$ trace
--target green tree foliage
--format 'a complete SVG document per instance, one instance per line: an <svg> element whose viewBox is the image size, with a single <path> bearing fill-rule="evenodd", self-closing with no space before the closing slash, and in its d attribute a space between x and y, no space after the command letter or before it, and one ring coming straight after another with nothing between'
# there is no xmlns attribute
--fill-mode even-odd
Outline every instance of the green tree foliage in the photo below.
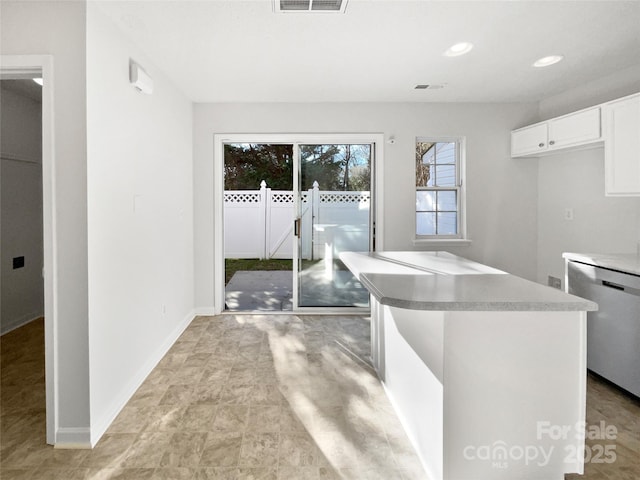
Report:
<svg viewBox="0 0 640 480"><path fill-rule="evenodd" d="M302 179L302 190L313 188L313 181L318 181L321 190L340 191L370 190L370 145L332 145L301 145Z"/></svg>
<svg viewBox="0 0 640 480"><path fill-rule="evenodd" d="M300 153L301 163L301 190L312 189L314 181L317 181L322 190L339 190L340 185L339 178L341 168L339 163L335 161L335 157L339 154L339 147L335 145L302 145Z"/></svg>
<svg viewBox="0 0 640 480"><path fill-rule="evenodd" d="M278 190L293 190L293 158L292 145L246 144L226 144L224 148L224 160L225 190L256 190L260 188L260 183L264 180L271 189Z"/></svg>
<svg viewBox="0 0 640 480"><path fill-rule="evenodd" d="M363 191L370 190L370 161L371 153L369 145L341 145L328 144L324 145L300 145L301 177L301 191L313 188L314 181L318 182L321 190L330 191ZM273 190L293 190L293 156L292 145L246 144L226 144L224 153L225 190L253 190L258 189L263 179Z"/></svg>

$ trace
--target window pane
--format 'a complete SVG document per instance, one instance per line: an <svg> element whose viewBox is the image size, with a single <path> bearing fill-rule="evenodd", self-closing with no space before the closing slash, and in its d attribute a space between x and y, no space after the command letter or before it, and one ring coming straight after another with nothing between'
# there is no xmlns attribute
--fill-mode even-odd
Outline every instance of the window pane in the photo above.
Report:
<svg viewBox="0 0 640 480"><path fill-rule="evenodd" d="M427 179L427 183L426 186L431 187L437 186L436 185L435 168L432 164L430 167L430 174Z"/></svg>
<svg viewBox="0 0 640 480"><path fill-rule="evenodd" d="M437 230L437 234L442 235L457 235L457 213L451 212L446 212L444 213L438 213L437 216L438 221Z"/></svg>
<svg viewBox="0 0 640 480"><path fill-rule="evenodd" d="M313 183L317 181L321 190L328 191L369 191L371 172L370 168L371 152L371 146L366 144L325 144L321 145L300 145L300 154L302 189L305 190L313 188Z"/></svg>
<svg viewBox="0 0 640 480"><path fill-rule="evenodd" d="M416 215L416 235L436 235L435 220L435 213L431 212L417 212Z"/></svg>
<svg viewBox="0 0 640 480"><path fill-rule="evenodd" d="M455 191L438 191L437 196L437 210L442 211L457 211L457 198L456 200L457 192Z"/></svg>
<svg viewBox="0 0 640 480"><path fill-rule="evenodd" d="M416 186L421 187L427 186L429 180L433 175L432 165L435 161L435 143L431 142L416 142Z"/></svg>
<svg viewBox="0 0 640 480"><path fill-rule="evenodd" d="M425 164L435 163L435 157L438 145L438 144L430 142L420 142L418 147L422 153L421 160L422 163Z"/></svg>
<svg viewBox="0 0 640 480"><path fill-rule="evenodd" d="M416 175L416 235L426 237L444 236L449 237L458 237L459 231L458 221L461 217L459 192L461 192L459 164L460 158L460 145L458 141L446 141L432 142L417 138L415 155Z"/></svg>
<svg viewBox="0 0 640 480"><path fill-rule="evenodd" d="M416 211L436 211L436 191L416 191Z"/></svg>
<svg viewBox="0 0 640 480"><path fill-rule="evenodd" d="M438 165L435 167L436 171L436 181L435 185L440 187L447 186L456 186L456 178L455 165Z"/></svg>
<svg viewBox="0 0 640 480"><path fill-rule="evenodd" d="M438 143L437 146L436 163L441 164L447 163L454 164L456 159L455 150L455 143Z"/></svg>

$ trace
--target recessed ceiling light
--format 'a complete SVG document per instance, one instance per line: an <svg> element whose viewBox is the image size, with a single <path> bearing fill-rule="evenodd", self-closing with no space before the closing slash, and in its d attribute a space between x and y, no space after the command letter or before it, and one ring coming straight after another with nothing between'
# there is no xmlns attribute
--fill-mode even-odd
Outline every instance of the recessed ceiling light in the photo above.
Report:
<svg viewBox="0 0 640 480"><path fill-rule="evenodd" d="M467 53L472 50L474 44L467 42L460 42L453 45L445 51L443 55L451 57L463 55Z"/></svg>
<svg viewBox="0 0 640 480"><path fill-rule="evenodd" d="M563 60L564 56L562 55L552 55L550 56L542 57L533 63L534 68L535 67L544 67L552 65L557 63Z"/></svg>
<svg viewBox="0 0 640 480"><path fill-rule="evenodd" d="M33 81L39 85L42 86L43 84L43 79L41 78L33 78Z"/></svg>

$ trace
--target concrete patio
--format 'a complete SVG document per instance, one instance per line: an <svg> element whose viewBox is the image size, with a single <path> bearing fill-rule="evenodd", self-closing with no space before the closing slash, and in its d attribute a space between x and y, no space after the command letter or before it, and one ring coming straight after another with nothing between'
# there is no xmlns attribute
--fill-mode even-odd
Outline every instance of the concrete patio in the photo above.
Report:
<svg viewBox="0 0 640 480"><path fill-rule="evenodd" d="M225 307L227 311L293 311L293 276L291 271L236 271L225 288ZM323 261L303 270L300 275L300 306L307 307L368 307L368 292L348 270L335 269L328 276Z"/></svg>

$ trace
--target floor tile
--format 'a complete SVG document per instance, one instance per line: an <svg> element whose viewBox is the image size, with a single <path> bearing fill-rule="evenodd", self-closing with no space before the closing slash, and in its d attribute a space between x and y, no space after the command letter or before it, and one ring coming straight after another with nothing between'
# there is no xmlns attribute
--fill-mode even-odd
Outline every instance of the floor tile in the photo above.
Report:
<svg viewBox="0 0 640 480"><path fill-rule="evenodd" d="M219 433L210 433L209 432L199 464L202 467L234 467L238 465L238 461L241 450L243 439L243 434L238 432L223 432Z"/></svg>
<svg viewBox="0 0 640 480"><path fill-rule="evenodd" d="M141 415L143 415L147 424L144 431L174 431L178 430L187 407L180 405L157 405L159 406L143 407L141 410Z"/></svg>
<svg viewBox="0 0 640 480"><path fill-rule="evenodd" d="M170 447L172 436L173 434L169 432L144 432L137 437L126 452L120 466L127 468L153 468L158 467L164 454Z"/></svg>
<svg viewBox="0 0 640 480"><path fill-rule="evenodd" d="M320 453L314 439L307 432L301 432L297 433L281 433L280 438L279 455L279 462L280 466L293 466L300 467L317 466Z"/></svg>
<svg viewBox="0 0 640 480"><path fill-rule="evenodd" d="M0 470L0 477L4 480L31 480L32 476L33 468L6 468L2 467Z"/></svg>
<svg viewBox="0 0 640 480"><path fill-rule="evenodd" d="M232 404L233 405L220 405L216 412L212 426L212 430L215 432L230 432L234 431L241 432L245 431L248 419L249 406Z"/></svg>
<svg viewBox="0 0 640 480"><path fill-rule="evenodd" d="M242 467L270 467L278 464L278 459L279 433L245 433L242 443L238 464Z"/></svg>
<svg viewBox="0 0 640 480"><path fill-rule="evenodd" d="M174 468L158 468L154 470L153 476L153 480L193 480L196 474L196 469L192 468L180 467Z"/></svg>
<svg viewBox="0 0 640 480"><path fill-rule="evenodd" d="M249 414L247 424L247 430L253 432L276 432L280 431L281 407L280 405L251 405L249 408Z"/></svg>
<svg viewBox="0 0 640 480"><path fill-rule="evenodd" d="M238 472L236 467L207 467L203 468L199 468L195 469L194 480L237 480L238 476Z"/></svg>
<svg viewBox="0 0 640 480"><path fill-rule="evenodd" d="M199 463L207 437L207 433L192 433L178 432L173 434L169 442L169 447L164 452L160 460L160 467L193 467Z"/></svg>
<svg viewBox="0 0 640 480"><path fill-rule="evenodd" d="M81 462L81 467L93 467L120 468L126 456L127 451L137 437L137 434L125 433L115 433L113 434L105 434L98 443L92 450L88 450L86 455Z"/></svg>
<svg viewBox="0 0 640 480"><path fill-rule="evenodd" d="M117 478L191 480L228 479L362 479L425 480L426 474L368 360L369 330L368 320L358 316L224 315L196 318L123 409L94 450L58 450L44 444L45 420L42 322L31 324L1 337L0 449L2 479L88 478L98 480ZM566 480L623 480L640 478L640 403L592 375L588 376L587 421L592 424L602 421L617 427L616 461L611 464L586 463L584 476L566 475Z"/></svg>

